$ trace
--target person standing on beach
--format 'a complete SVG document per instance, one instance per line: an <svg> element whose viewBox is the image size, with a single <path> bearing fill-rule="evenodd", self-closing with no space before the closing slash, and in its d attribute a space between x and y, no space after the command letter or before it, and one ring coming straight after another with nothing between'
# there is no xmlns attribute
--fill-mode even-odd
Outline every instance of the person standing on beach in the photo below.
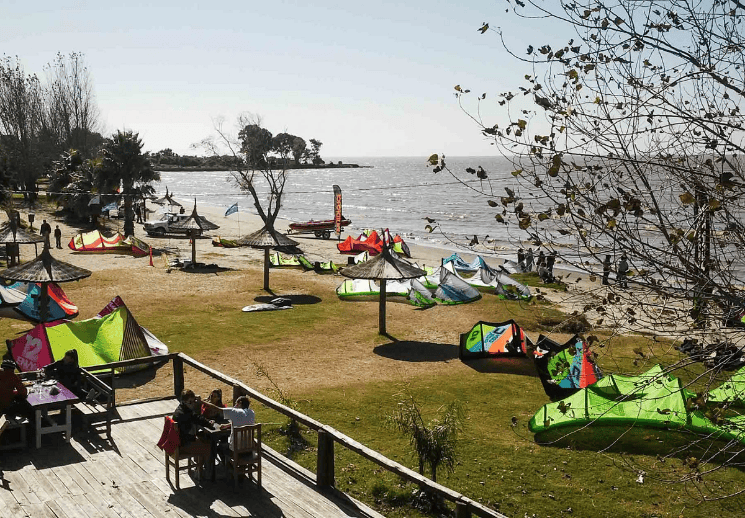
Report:
<svg viewBox="0 0 745 518"><path fill-rule="evenodd" d="M49 234L51 234L51 227L49 223L44 219L42 224L40 227L40 235L45 236L43 237L48 237Z"/></svg>
<svg viewBox="0 0 745 518"><path fill-rule="evenodd" d="M611 256L606 254L603 264L603 270L602 285L609 285L609 276L611 269Z"/></svg>
<svg viewBox="0 0 745 518"><path fill-rule="evenodd" d="M617 278L616 282L619 286L619 287L624 289L628 288L627 279L629 268L627 257L624 253L619 262L617 273Z"/></svg>
<svg viewBox="0 0 745 518"><path fill-rule="evenodd" d="M553 269L555 264L557 253L556 251L552 251L548 257L546 259L546 267L548 271L549 276L552 280L554 278Z"/></svg>
<svg viewBox="0 0 745 518"><path fill-rule="evenodd" d="M518 269L519 267L520 272L524 272L525 270L525 254L524 249L520 248L517 253Z"/></svg>
<svg viewBox="0 0 745 518"><path fill-rule="evenodd" d="M544 267L546 266L546 259L545 255L543 251L539 251L537 262L536 264L537 268Z"/></svg>
<svg viewBox="0 0 745 518"><path fill-rule="evenodd" d="M54 235L56 243L56 248L60 249L62 248L61 243L61 238L62 234L60 229L58 225L57 224L54 231Z"/></svg>
<svg viewBox="0 0 745 518"><path fill-rule="evenodd" d="M525 270L529 272L533 269L534 256L532 248L529 248L526 255L526 265Z"/></svg>

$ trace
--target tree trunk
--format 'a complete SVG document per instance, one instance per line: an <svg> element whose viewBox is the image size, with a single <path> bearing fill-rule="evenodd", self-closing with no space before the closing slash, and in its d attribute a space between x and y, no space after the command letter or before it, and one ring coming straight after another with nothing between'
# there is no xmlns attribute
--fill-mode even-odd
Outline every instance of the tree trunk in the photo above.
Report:
<svg viewBox="0 0 745 518"><path fill-rule="evenodd" d="M131 192L132 192L132 185L128 185L123 189L124 193L124 197L125 219L123 228L125 237L134 236L134 216L133 212Z"/></svg>

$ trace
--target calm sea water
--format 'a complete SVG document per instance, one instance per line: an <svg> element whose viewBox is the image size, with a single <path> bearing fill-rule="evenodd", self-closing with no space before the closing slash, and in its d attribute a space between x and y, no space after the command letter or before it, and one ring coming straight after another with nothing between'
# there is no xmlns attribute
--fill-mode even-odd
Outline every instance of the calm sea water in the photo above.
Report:
<svg viewBox="0 0 745 518"><path fill-rule="evenodd" d="M425 157L370 158L346 157L341 159L345 163L355 163L365 167L346 169L302 169L290 171L285 190L285 198L279 217L295 222L333 218L333 184L339 185L343 195L343 214L352 221L346 232L356 237L363 228L388 229L418 244L449 247L468 242L473 235L497 240L493 244L508 252L516 249L518 240L527 237L514 226L507 227L494 221L495 209L488 206L484 195L478 193L479 182L472 177L466 185L459 183L449 174L442 172L434 174ZM196 198L200 204L226 209L237 201L241 213L256 213L250 195L244 194L232 183L230 172L161 172L161 182L155 188L163 194L167 186L177 199ZM492 185L500 185L499 196L504 194L503 185L514 180L510 174L511 168L507 160L492 157L448 158L448 165L457 172L463 172L466 167L483 166L490 174ZM436 219L441 229L431 233L424 228L428 223L425 218Z"/></svg>

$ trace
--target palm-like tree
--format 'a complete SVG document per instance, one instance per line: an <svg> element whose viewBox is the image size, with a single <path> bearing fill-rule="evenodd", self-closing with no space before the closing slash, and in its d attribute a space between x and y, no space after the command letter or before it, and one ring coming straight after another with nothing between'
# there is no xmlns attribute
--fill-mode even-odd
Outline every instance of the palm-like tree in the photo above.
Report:
<svg viewBox="0 0 745 518"><path fill-rule="evenodd" d="M99 185L121 184L125 211L124 234L129 236L134 234L133 199L137 196L141 196L143 188L160 179L159 173L153 170L149 160L142 152L142 143L138 134L131 131L118 132L104 142L101 164L98 170L99 177L98 179Z"/></svg>

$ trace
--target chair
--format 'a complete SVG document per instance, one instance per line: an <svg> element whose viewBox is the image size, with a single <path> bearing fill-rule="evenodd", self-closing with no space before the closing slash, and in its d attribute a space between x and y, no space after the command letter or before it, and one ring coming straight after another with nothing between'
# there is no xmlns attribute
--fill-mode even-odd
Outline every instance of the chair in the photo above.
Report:
<svg viewBox="0 0 745 518"><path fill-rule="evenodd" d="M233 436L232 450L225 458L226 467L233 477L235 482L235 489L238 490L239 474L246 474L251 478L251 474L257 472L257 485L261 487L261 423L247 426L234 427L232 431Z"/></svg>
<svg viewBox="0 0 745 518"><path fill-rule="evenodd" d="M179 475L180 471L196 469L198 480L201 480L201 472L205 457L197 453L190 453L184 454L180 449L180 437L177 423L175 423L171 417L166 416L162 436L157 445L165 452L166 479L170 484L170 466L173 465L175 473L175 487L180 490ZM180 466L180 460L187 460L186 465Z"/></svg>

